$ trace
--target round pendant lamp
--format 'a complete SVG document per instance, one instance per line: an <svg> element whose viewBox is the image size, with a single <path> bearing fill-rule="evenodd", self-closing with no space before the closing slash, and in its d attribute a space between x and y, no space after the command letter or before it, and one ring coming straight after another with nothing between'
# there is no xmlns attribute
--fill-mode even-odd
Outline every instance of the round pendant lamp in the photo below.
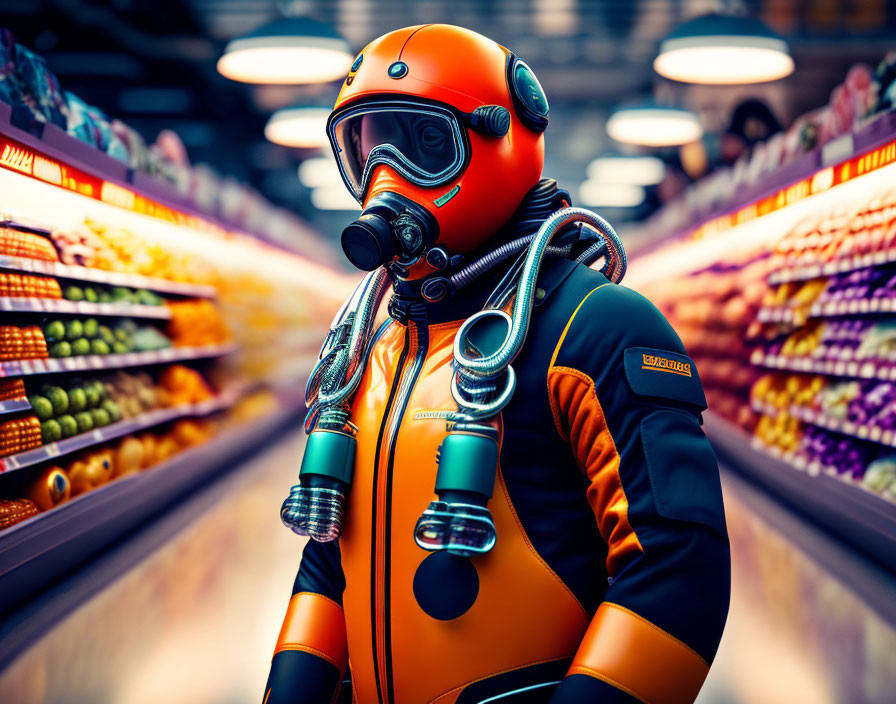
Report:
<svg viewBox="0 0 896 704"><path fill-rule="evenodd" d="M692 19L673 30L661 44L659 53L654 62L654 69L661 75L672 80L689 83L726 85L759 83L781 79L794 71L794 65L787 42L757 19L714 13Z"/></svg>
<svg viewBox="0 0 896 704"><path fill-rule="evenodd" d="M268 23L242 37L230 41L217 64L218 71L226 77L236 81L263 84L304 84L330 82L345 76L353 60L353 55L347 42L328 24L306 17L288 17Z"/></svg>
<svg viewBox="0 0 896 704"><path fill-rule="evenodd" d="M329 108L299 106L280 109L273 114L266 125L264 130L265 136L269 141L284 146L300 148L315 148L320 147L327 143L326 128L326 122L330 113Z"/></svg>

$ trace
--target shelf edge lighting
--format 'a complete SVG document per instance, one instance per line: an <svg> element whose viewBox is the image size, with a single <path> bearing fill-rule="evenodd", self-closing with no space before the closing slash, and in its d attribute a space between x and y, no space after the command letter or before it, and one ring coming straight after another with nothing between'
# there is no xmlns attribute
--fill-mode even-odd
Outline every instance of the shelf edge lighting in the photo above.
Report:
<svg viewBox="0 0 896 704"><path fill-rule="evenodd" d="M658 74L672 80L688 83L720 85L748 84L772 81L791 75L795 67L787 42L759 21L753 18L722 15L713 13L692 19L676 28L661 44L659 53L654 62L654 68Z"/></svg>
<svg viewBox="0 0 896 704"><path fill-rule="evenodd" d="M642 186L651 186L662 182L665 175L665 165L662 160L654 156L611 156L607 155L598 157L591 161L587 168L588 179L605 183L616 184L626 184Z"/></svg>
<svg viewBox="0 0 896 704"><path fill-rule="evenodd" d="M242 37L230 41L217 64L217 70L225 77L240 82L264 84L304 84L329 82L346 76L353 59L349 45L333 28L325 23L305 17L295 17L277 20L267 24Z"/></svg>
<svg viewBox="0 0 896 704"><path fill-rule="evenodd" d="M265 127L265 137L271 142L285 146L300 148L314 148L322 146L327 142L326 131L326 121L330 112L329 108L307 107L291 107L276 111L271 117Z"/></svg>
<svg viewBox="0 0 896 704"><path fill-rule="evenodd" d="M617 142L653 147L679 146L699 139L703 135L703 131L697 116L688 110L649 105L618 108L606 122L606 129L609 136Z"/></svg>

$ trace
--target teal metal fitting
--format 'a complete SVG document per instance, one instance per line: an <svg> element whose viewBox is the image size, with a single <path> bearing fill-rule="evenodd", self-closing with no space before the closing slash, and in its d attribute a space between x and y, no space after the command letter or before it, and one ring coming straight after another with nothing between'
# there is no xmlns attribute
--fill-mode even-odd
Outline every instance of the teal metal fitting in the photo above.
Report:
<svg viewBox="0 0 896 704"><path fill-rule="evenodd" d="M479 434L460 432L452 432L447 435L440 446L439 463L435 488L435 492L439 495L446 491L461 491L474 492L488 498L492 497L497 469L499 449L496 439Z"/></svg>
<svg viewBox="0 0 896 704"><path fill-rule="evenodd" d="M308 436L299 474L301 476L316 475L330 477L350 485L352 480L356 446L356 439L345 433L327 430L315 430Z"/></svg>

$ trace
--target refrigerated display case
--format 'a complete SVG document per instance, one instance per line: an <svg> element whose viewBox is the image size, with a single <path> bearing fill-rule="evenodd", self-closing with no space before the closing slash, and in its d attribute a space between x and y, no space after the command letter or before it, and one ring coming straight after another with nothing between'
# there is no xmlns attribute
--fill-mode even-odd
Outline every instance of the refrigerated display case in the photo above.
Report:
<svg viewBox="0 0 896 704"><path fill-rule="evenodd" d="M736 189L711 212L693 213L695 220L671 237L657 240L657 230L671 218L663 213L634 235L636 240L654 242L637 252L626 283L650 297L671 319L696 363L710 402L705 427L722 459L768 487L878 561L896 570L896 289L896 113L888 111L863 121L854 132L839 136L744 189Z"/></svg>

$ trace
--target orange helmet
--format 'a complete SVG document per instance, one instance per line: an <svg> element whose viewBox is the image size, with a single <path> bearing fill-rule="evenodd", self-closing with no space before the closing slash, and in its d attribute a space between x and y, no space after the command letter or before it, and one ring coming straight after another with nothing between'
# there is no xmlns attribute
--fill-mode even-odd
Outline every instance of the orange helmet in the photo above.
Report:
<svg viewBox="0 0 896 704"><path fill-rule="evenodd" d="M339 94L326 128L346 185L366 210L343 234L343 249L358 267L370 270L395 258L410 266L437 245L443 253L427 259L432 267L445 266L445 255L465 254L479 247L511 217L528 191L540 181L544 155L543 132L547 125L548 104L540 85L529 67L505 48L477 33L455 26L436 24L397 29L373 41L357 56Z"/></svg>

